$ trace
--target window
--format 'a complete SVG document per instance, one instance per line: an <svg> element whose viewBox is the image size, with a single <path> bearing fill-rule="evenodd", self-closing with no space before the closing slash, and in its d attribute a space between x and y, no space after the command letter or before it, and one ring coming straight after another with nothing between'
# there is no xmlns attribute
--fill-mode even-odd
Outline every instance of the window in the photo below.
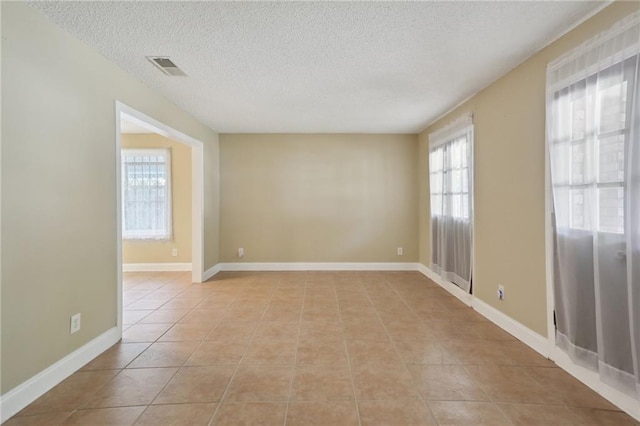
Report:
<svg viewBox="0 0 640 426"><path fill-rule="evenodd" d="M122 149L122 189L123 239L171 239L172 235L171 219L170 154L169 149Z"/></svg>
<svg viewBox="0 0 640 426"><path fill-rule="evenodd" d="M431 245L432 250L431 269L444 280L452 282L468 293L471 289L473 217L472 201L473 187L473 125L471 114L461 117L438 131L429 134L429 154Z"/></svg>
<svg viewBox="0 0 640 426"><path fill-rule="evenodd" d="M629 136L633 85L629 82L634 78L636 57L632 58L586 77L554 92L552 110L555 126L550 142L552 171L557 223L560 228L565 228L623 234L625 219L625 168L627 140Z"/></svg>
<svg viewBox="0 0 640 426"><path fill-rule="evenodd" d="M464 134L449 141L431 150L429 159L430 165L431 204L432 215L439 216L448 216L459 219L470 220L470 194L469 190L470 160L469 134Z"/></svg>

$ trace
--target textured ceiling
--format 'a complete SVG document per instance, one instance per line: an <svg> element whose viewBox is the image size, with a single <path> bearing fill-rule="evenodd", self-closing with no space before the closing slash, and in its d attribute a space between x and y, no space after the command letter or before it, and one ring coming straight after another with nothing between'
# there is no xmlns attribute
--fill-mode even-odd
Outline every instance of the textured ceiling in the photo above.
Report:
<svg viewBox="0 0 640 426"><path fill-rule="evenodd" d="M215 130L221 132L328 132L411 133L419 131L443 113L517 65L602 3L597 2L220 2L31 2L32 6ZM185 78L165 76L144 58L148 55L169 56L189 75Z"/></svg>

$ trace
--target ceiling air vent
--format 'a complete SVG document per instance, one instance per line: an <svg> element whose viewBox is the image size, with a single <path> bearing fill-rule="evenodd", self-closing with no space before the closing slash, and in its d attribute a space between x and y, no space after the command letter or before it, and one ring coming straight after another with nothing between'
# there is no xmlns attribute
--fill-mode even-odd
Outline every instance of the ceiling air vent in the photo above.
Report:
<svg viewBox="0 0 640 426"><path fill-rule="evenodd" d="M186 73L175 64L170 58L166 57L157 57L147 56L147 59L165 74L169 76L186 76Z"/></svg>

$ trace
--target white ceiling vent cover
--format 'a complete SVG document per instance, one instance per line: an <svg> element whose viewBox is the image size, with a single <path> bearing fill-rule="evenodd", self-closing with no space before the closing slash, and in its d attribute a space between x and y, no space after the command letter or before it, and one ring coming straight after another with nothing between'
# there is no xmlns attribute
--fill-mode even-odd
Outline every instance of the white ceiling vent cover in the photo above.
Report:
<svg viewBox="0 0 640 426"><path fill-rule="evenodd" d="M181 69L168 57L161 57L147 56L146 58L159 69L165 74L169 76L186 76L187 74Z"/></svg>

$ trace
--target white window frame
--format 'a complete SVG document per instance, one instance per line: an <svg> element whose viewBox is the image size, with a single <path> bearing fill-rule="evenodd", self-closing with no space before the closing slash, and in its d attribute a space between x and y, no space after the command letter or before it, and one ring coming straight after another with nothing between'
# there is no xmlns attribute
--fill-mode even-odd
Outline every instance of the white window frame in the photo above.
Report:
<svg viewBox="0 0 640 426"><path fill-rule="evenodd" d="M170 240L173 238L172 231L172 185L171 162L171 153L170 149L158 148L152 149L132 148L122 148L121 156L122 178L122 238L125 240ZM165 194L164 198L165 220L164 229L146 230L128 230L127 227L125 210L127 202L126 197L127 175L126 167L128 158L137 157L146 157L149 156L156 156L164 158L165 175Z"/></svg>
<svg viewBox="0 0 640 426"><path fill-rule="evenodd" d="M564 80L561 84L554 84L549 91L549 95L552 100L552 110L554 115L560 115L559 109L563 107L572 115L571 100L559 94L570 87L577 84L585 84L585 94L588 87L596 87L595 94L600 95L598 88L599 80L595 69L590 69L587 76L583 73ZM595 128L589 133L575 139L569 130L568 139L558 140L549 140L550 147L568 142L570 147L581 144L587 145L590 139L596 145L599 153L601 139L613 136L623 136L626 140L629 136L629 117L625 119L624 127L601 133L599 126L600 122L599 117L595 117ZM572 177L570 172L567 182L557 183L552 183L553 188L565 188L570 192L576 189L585 189L595 186L598 190L604 188L617 188L625 192L625 183L624 178L619 181L600 181L600 161L596 165L597 169L593 173L593 179L575 183L571 181ZM570 225L568 229L580 231L589 231L596 230L600 233L607 234L624 234L624 220L626 213L623 206L623 228L618 230L605 229L601 226L599 213L594 219L595 223L578 225L574 223L574 218L571 201L568 212ZM613 63L612 66L623 64L634 56L631 52L625 52L624 59ZM595 103L596 115L600 110L601 97L590 101L585 99L588 105ZM632 95L629 84L626 103L632 102ZM570 164L573 164L572 158L573 152L570 148L568 154ZM566 127L571 128L573 119ZM623 75L623 83L626 79Z"/></svg>

